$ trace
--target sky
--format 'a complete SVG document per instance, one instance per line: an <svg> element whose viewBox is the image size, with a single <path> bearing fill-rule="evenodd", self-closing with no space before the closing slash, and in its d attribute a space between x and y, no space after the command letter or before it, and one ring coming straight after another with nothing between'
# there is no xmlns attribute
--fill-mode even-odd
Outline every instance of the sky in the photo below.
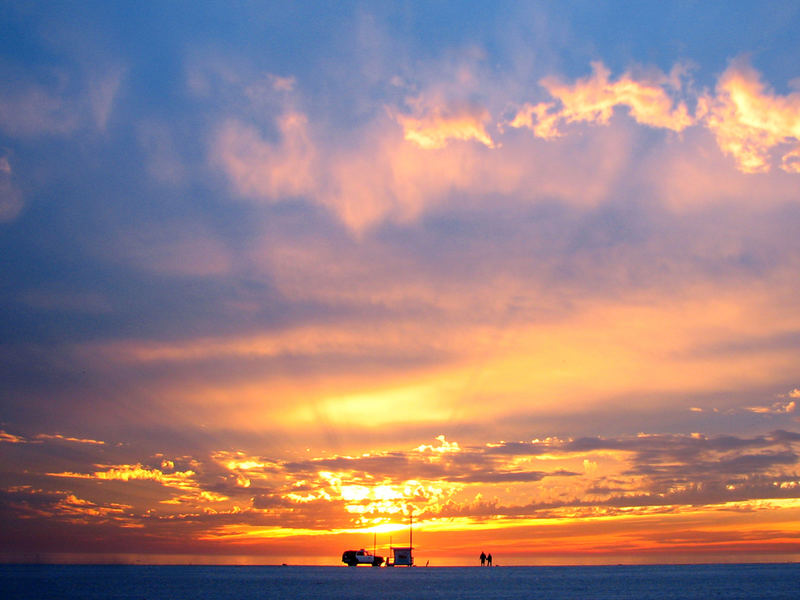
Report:
<svg viewBox="0 0 800 600"><path fill-rule="evenodd" d="M412 518L416 561L436 565L473 565L483 549L500 565L800 560L800 26L798 2L85 2L0 2L0 557L1 561L339 564L343 550L406 544Z"/></svg>

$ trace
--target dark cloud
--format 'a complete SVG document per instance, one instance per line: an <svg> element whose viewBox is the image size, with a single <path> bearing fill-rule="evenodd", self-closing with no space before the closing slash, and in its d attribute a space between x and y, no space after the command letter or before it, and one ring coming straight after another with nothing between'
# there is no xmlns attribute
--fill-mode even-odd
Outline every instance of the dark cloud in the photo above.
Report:
<svg viewBox="0 0 800 600"><path fill-rule="evenodd" d="M548 476L575 476L580 474L572 472L560 470L555 472L527 471L504 471L500 472L490 471L481 471L473 472L463 475L458 475L450 478L449 481L468 483L490 483L523 482L537 482Z"/></svg>

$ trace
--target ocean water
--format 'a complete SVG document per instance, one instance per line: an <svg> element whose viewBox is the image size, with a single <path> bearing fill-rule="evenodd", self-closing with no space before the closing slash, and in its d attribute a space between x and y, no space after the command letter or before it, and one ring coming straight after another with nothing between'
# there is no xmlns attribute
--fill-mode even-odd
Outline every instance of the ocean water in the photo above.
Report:
<svg viewBox="0 0 800 600"><path fill-rule="evenodd" d="M0 565L0 596L5 600L27 599L88 600L94 599L159 600L197 599L326 600L481 600L504 599L579 600L732 599L797 600L800 596L800 564L535 567L387 568L240 566L10 565Z"/></svg>

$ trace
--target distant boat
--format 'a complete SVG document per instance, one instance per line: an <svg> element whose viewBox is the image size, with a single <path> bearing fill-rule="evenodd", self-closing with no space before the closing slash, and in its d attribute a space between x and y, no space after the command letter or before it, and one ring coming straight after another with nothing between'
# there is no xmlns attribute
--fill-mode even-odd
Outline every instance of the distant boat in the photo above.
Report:
<svg viewBox="0 0 800 600"><path fill-rule="evenodd" d="M342 558L342 562L353 567L361 565L366 565L376 567L380 567L384 561L383 557L375 555L363 549L358 550L348 550L343 553Z"/></svg>

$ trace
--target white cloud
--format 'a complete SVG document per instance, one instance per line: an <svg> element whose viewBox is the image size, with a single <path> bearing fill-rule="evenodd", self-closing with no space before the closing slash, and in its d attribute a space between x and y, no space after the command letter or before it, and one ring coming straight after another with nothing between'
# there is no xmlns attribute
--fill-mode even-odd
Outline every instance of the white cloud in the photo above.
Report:
<svg viewBox="0 0 800 600"><path fill-rule="evenodd" d="M95 126L101 131L105 130L110 115L124 75L124 69L120 68L108 69L108 72L96 76L89 81L89 102L91 111Z"/></svg>
<svg viewBox="0 0 800 600"><path fill-rule="evenodd" d="M75 111L58 93L54 93L41 86L18 81L16 86L8 86L0 90L0 130L13 137L33 137L46 134L68 134L77 128L79 119Z"/></svg>

